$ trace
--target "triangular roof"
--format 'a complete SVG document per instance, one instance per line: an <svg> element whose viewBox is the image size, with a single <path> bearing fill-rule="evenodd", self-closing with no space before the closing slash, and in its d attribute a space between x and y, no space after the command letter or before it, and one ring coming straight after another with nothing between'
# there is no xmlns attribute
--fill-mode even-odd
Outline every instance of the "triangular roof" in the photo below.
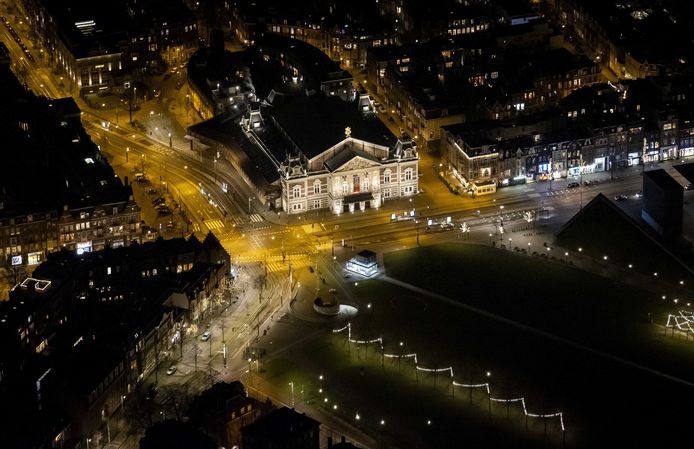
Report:
<svg viewBox="0 0 694 449"><path fill-rule="evenodd" d="M635 271L649 275L657 271L661 279L677 282L685 279L694 280L694 271L659 241L643 226L628 215L612 201L602 194L598 194L566 223L557 234L557 245L576 252L580 247L582 254L601 260L606 255L610 263L627 268L630 263Z"/></svg>
<svg viewBox="0 0 694 449"><path fill-rule="evenodd" d="M307 97L302 97L289 104L263 110L263 114L272 116L284 135L303 153L306 158L311 159L340 143L346 138L347 127L352 138L389 148L394 144L396 139L387 127L377 117L362 117L355 103L344 102L338 98L318 94Z"/></svg>
<svg viewBox="0 0 694 449"><path fill-rule="evenodd" d="M359 165L366 167L376 166L380 165L380 161L372 155L363 151L355 149L344 149L331 158L324 162L325 167L332 172L339 171L353 164L356 169Z"/></svg>

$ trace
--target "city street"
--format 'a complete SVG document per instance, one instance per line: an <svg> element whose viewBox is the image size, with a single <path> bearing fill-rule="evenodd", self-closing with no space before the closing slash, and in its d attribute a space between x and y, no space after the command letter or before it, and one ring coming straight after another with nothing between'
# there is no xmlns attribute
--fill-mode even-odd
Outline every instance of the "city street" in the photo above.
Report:
<svg viewBox="0 0 694 449"><path fill-rule="evenodd" d="M672 167L682 161L668 161L654 166L621 168L611 172L585 174L578 179L560 179L501 188L493 195L473 197L451 194L436 174L438 159L421 150L419 195L386 201L380 208L335 215L326 210L288 216L265 207L257 200L255 191L216 148L207 147L189 137L187 127L201 121L190 106L186 69L182 67L157 79L158 97L135 96L133 112L115 94L96 104L73 95L82 112L82 124L122 180L131 183L142 212L143 223L166 238L195 236L201 240L212 231L231 256L234 285L218 294L206 318L185 328L182 336L161 358L156 369L142 381L146 385L189 385L191 393L197 393L215 381L243 380L253 396L296 408L319 419L326 430L321 437L345 435L364 447L377 447L379 438L295 396L292 392L263 376L265 365L292 352L299 345L325 334L334 323L312 321L291 306L302 285L317 292L335 288L344 302L365 311L368 306L358 294L358 277L349 277L343 268L348 259L364 249L382 253L448 242L467 242L507 249L522 248L530 252L551 246L557 231L600 192L611 199L622 194L629 198L616 204L638 221L643 200L634 195L642 189L643 170L663 168L683 185L687 183ZM55 99L77 91L48 66L48 58L32 37L30 24L2 2L2 11L33 56L30 60L7 26L0 25L0 37L12 54L12 70L35 94ZM600 274L623 274L614 267L607 267L573 256L577 267ZM127 438L115 427L107 431L118 444L108 445L109 449L138 447L137 437ZM690 198L691 192L685 192L684 238L694 239ZM158 213L151 201L161 195L172 210L170 215ZM626 281L651 290L667 288L635 277ZM398 117L382 119L396 136L403 125ZM158 403L160 418L174 414ZM573 180L582 184L574 189L566 186ZM266 351L262 357L252 355L260 349ZM170 365L176 365L175 373L167 374ZM364 83L363 76L355 75L355 81Z"/></svg>

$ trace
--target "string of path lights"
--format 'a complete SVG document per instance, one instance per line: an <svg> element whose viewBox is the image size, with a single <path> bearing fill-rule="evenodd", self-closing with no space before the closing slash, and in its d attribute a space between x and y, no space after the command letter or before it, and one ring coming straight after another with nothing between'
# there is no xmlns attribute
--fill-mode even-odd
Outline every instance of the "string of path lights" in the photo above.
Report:
<svg viewBox="0 0 694 449"><path fill-rule="evenodd" d="M565 427L563 413L560 411L552 413L532 413L528 411L525 398L524 397L510 398L496 398L491 396L491 386L490 382L474 384L468 384L456 382L453 368L452 366L441 368L429 368L419 365L418 360L417 353L403 354L390 354L384 352L383 339L382 337L366 340L361 340L352 338L352 327L349 321L345 326L331 331L335 334L340 334L347 331L347 341L356 345L366 345L378 343L380 347L382 356L385 358L412 359L417 371L437 373L447 372L454 387L467 388L473 389L478 388L486 390L489 402L503 403L508 404L519 403L522 407L524 415L527 417L543 419L558 418L562 432L565 432ZM688 317L694 322L694 313Z"/></svg>
<svg viewBox="0 0 694 449"><path fill-rule="evenodd" d="M666 324L666 328L676 328L680 331L688 333L694 333L694 312L687 310L679 310L677 314L669 314L667 320Z"/></svg>

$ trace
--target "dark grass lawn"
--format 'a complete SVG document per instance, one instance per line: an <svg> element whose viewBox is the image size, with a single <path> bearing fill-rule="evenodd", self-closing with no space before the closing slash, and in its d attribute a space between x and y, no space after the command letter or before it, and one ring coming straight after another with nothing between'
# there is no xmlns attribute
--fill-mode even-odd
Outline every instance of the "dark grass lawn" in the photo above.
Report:
<svg viewBox="0 0 694 449"><path fill-rule="evenodd" d="M576 269L566 264L475 245L446 244L390 253L384 257L387 272L390 276L441 294L455 300L534 327L608 353L634 361L679 377L694 380L694 344L686 344L675 339L662 337L658 328L650 323L648 317L649 312L656 323L665 323L667 312L673 312L669 304L664 304L654 295L602 277Z"/></svg>
<svg viewBox="0 0 694 449"><path fill-rule="evenodd" d="M363 311L353 322L353 338L366 339L382 336L386 353L418 352L420 365L431 367L453 366L458 383L490 380L494 397L526 397L529 410L536 412L563 410L566 414L566 447L641 447L645 444L655 447L679 440L689 429L691 391L657 377L565 346L465 310L417 295L382 281L359 282L358 296L374 305L370 311ZM471 402L467 390L457 389L453 399L449 382L438 376L435 388L433 375L420 372L418 382L411 362L386 359L383 365L376 344L367 353L352 346L349 352L343 335L332 335L327 331L322 337L296 350L290 357L272 362L267 367L268 380L285 388L290 380L304 388L303 400L318 404L352 422L358 411L361 425L387 441L395 441L400 447L445 448L474 447L562 447L562 436L556 420L547 421L548 430L545 438L543 421L529 419L527 432L524 417L518 408L494 404L490 415L485 395L475 390ZM318 374L324 374L324 394L319 394ZM378 425L380 419L387 420L385 430ZM433 426L425 425L430 418Z"/></svg>

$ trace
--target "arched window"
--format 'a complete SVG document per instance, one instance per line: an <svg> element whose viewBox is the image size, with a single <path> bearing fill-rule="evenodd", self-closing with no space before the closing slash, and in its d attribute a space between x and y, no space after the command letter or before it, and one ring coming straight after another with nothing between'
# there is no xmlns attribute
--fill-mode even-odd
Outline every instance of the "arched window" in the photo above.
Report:
<svg viewBox="0 0 694 449"><path fill-rule="evenodd" d="M314 191L314 194L320 194L321 190L321 182L318 180L317 179L314 183L313 187Z"/></svg>
<svg viewBox="0 0 694 449"><path fill-rule="evenodd" d="M391 171L392 170L388 169L384 171L383 180L384 184L390 183Z"/></svg>

